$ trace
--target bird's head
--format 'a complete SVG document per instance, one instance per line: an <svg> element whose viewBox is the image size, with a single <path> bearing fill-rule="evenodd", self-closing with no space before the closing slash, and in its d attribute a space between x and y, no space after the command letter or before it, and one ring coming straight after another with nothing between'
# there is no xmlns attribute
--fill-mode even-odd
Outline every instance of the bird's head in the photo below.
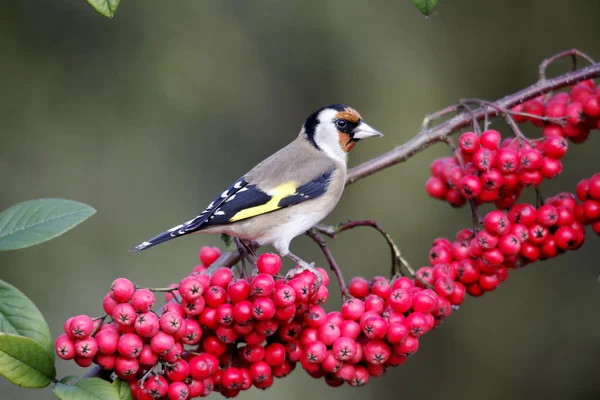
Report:
<svg viewBox="0 0 600 400"><path fill-rule="evenodd" d="M359 140L371 137L383 137L381 133L370 126L363 121L359 113L351 107L341 104L334 104L323 107L311 114L307 119L303 127L303 134L310 143L318 149L327 153L330 157L340 160L345 160L347 154L355 145Z"/></svg>

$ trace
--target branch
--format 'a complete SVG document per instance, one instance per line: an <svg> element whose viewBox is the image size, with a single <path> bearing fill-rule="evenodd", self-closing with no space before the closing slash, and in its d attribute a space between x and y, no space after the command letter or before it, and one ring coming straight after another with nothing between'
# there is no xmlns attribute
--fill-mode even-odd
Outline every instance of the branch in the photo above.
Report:
<svg viewBox="0 0 600 400"><path fill-rule="evenodd" d="M405 161L419 152L442 140L449 135L472 123L471 115L461 114L431 128L424 130L403 145L397 147L392 150L353 168L348 171L346 186L382 170ZM524 89L493 102L503 109L509 109L528 100L551 91L560 89L584 80L600 77L600 63L596 63L585 68L536 83ZM473 111L473 116L478 120L484 119L486 111L483 107ZM488 110L489 116L497 116L501 113L496 109Z"/></svg>

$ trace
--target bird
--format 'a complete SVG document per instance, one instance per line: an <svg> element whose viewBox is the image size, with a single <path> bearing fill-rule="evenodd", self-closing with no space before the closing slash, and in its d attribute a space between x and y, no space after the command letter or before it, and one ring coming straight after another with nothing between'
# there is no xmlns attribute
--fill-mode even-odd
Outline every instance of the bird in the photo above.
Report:
<svg viewBox="0 0 600 400"><path fill-rule="evenodd" d="M287 257L297 264L297 273L306 270L313 272L318 277L313 263L308 263L290 251L290 243L296 237L306 232L327 217L339 202L345 186L348 154L360 140L372 137L383 137L382 133L367 124L356 110L344 104L331 104L320 108L309 115L302 126L299 134L293 141L258 164L228 187L218 196L197 216L149 239L129 250L137 253L178 237L193 233L224 234L237 239L245 244L249 243L258 246L273 246L281 257Z"/></svg>

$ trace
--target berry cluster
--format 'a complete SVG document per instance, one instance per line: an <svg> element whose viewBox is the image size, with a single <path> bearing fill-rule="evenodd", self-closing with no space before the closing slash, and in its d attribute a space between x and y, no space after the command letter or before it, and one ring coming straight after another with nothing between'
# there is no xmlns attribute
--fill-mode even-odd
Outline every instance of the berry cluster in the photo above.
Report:
<svg viewBox="0 0 600 400"><path fill-rule="evenodd" d="M199 252L202 263L187 277L166 291L167 305L154 312L155 295L150 289L137 289L128 279L119 278L114 282L102 305L113 322L81 315L66 320L64 333L56 341L56 352L63 359L74 359L78 365L86 367L94 363L128 381L135 399L184 399L207 396L215 391L226 397L233 397L253 386L264 389L271 386L274 379L287 376L298 364L314 378L323 378L328 385L335 387L345 384L359 386L367 384L370 378L382 375L388 367L401 365L418 350L421 337L439 325L467 295L478 296L493 290L508 277L508 271L579 248L584 242L586 224L600 234L600 173L577 184L576 195L564 192L546 199L538 207L523 203L515 204L506 210L492 210L484 216L481 227L460 230L453 241L443 238L435 238L429 253L429 265L417 270L414 279L399 277L389 280L379 275L369 280L362 277L352 278L348 285L349 297L338 311L326 312L321 305L327 300L329 277L323 269L316 269L323 279L320 287L313 273L304 271L288 281L280 277L281 259L273 254L262 254L257 261L257 274L248 279L234 277L231 269L219 268L210 276L203 271L219 257L219 249L206 247Z"/></svg>
<svg viewBox="0 0 600 400"><path fill-rule="evenodd" d="M575 214L578 221L583 224L591 224L593 231L600 236L600 173L599 173L592 176L591 178L582 180L577 186L576 193L578 199L582 201L575 209Z"/></svg>
<svg viewBox="0 0 600 400"><path fill-rule="evenodd" d="M600 129L600 86L595 87L593 80L586 80L578 83L570 88L569 92L561 92L551 96L543 95L513 107L513 112L530 114L526 116L517 114L513 117L516 123L523 123L529 121L538 127L542 127L544 136L561 136L569 139L574 143L582 143L588 138L591 129ZM566 123L562 125L555 123L545 122L538 117L548 117L556 120L565 119Z"/></svg>
<svg viewBox="0 0 600 400"><path fill-rule="evenodd" d="M573 194L565 192L547 199L544 204L536 209L533 205L522 203L513 205L508 211L494 210L485 215L483 222L483 229L476 231L472 229L464 229L458 232L454 242L442 237L434 241L429 254L430 266L420 268L416 273L421 282L434 287L438 294L450 293L451 285L446 282L440 282L441 271L451 271L446 275L451 279L470 295L477 296L494 289L508 277L508 269L519 268L535 261L549 259L570 250L578 249L583 243L585 238L585 229L577 215L577 201Z"/></svg>
<svg viewBox="0 0 600 400"><path fill-rule="evenodd" d="M65 360L74 359L79 366L86 367L94 363L128 381L136 399L168 398L172 400L207 396L215 390L227 397L233 397L252 386L264 389L272 385L273 379L285 376L293 369L301 354L300 337L306 327L315 325L314 315L326 315L319 305L327 300L329 279L324 270L317 268L322 277L322 284L318 287L314 273L303 271L287 282L277 275L282 263L279 255L263 254L257 260L258 273L250 279L235 279L230 268L219 268L210 276L203 271L221 255L217 248L204 247L200 253L201 264L191 274L166 291L167 304L157 312L153 310L156 298L152 290L136 288L132 282L123 278L116 279L104 299L103 308L112 321L104 324L104 318L93 319L85 315L69 318L65 324L65 333L59 336L55 344L57 354Z"/></svg>
<svg viewBox="0 0 600 400"><path fill-rule="evenodd" d="M444 200L454 207L461 207L471 198L476 204L495 203L497 208L505 209L517 202L523 187L538 187L544 179L552 179L562 172L562 160L568 149L568 140L577 144L585 141L592 129L600 129L600 86L596 87L591 79L572 86L568 92L560 92L553 95L542 95L512 108L512 119L517 123L524 123L528 121L539 127L543 127L543 138L531 141L524 138L520 132L516 132L517 137L503 139L497 130L486 130L479 135L473 132L466 132L460 136L458 153L451 157L445 157L434 160L430 167L431 176L426 183L427 193L434 198Z"/></svg>
<svg viewBox="0 0 600 400"><path fill-rule="evenodd" d="M568 147L567 141L562 136L549 136L538 141L531 142L521 138L509 138L502 140L500 133L495 130L486 130L480 135L470 132L463 133L459 140L459 156L437 158L433 161L430 168L431 176L426 183L426 190L431 197L447 201L451 206L458 207L463 206L468 199L473 199L476 205L494 202L497 208L508 208L517 201L523 189L527 187L538 187L544 179L551 179L559 175L562 170L561 158L566 154Z"/></svg>

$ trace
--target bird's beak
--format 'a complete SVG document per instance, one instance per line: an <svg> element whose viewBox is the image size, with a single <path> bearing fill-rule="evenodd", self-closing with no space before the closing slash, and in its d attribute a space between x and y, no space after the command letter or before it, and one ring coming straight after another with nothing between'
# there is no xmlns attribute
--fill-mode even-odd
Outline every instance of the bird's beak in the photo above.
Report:
<svg viewBox="0 0 600 400"><path fill-rule="evenodd" d="M358 140L359 139L363 139L371 137L383 137L383 134L378 131L367 124L363 122L361 122L355 129L352 136L352 139Z"/></svg>

